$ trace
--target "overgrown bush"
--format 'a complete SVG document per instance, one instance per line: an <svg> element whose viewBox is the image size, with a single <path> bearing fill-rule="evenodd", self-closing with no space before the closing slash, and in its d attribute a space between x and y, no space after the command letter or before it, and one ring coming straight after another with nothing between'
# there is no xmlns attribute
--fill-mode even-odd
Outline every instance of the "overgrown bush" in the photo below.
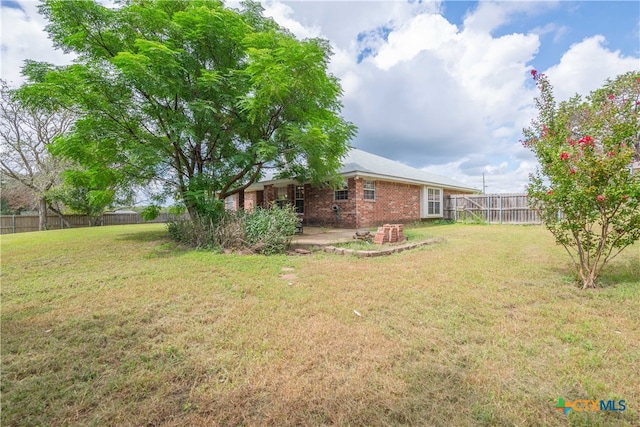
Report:
<svg viewBox="0 0 640 427"><path fill-rule="evenodd" d="M246 214L244 219L245 241L251 247L255 248L261 253L266 254L283 253L289 245L292 237L295 233L299 219L298 219L292 206L279 207L274 206L269 209L257 209Z"/></svg>
<svg viewBox="0 0 640 427"><path fill-rule="evenodd" d="M201 220L179 219L167 223L168 234L171 239L181 244L201 249L206 248L211 248L216 247L213 230L214 228L211 221Z"/></svg>
<svg viewBox="0 0 640 427"><path fill-rule="evenodd" d="M259 208L252 211L227 211L215 219L197 220L179 220L168 223L168 231L170 238L182 244L203 249L217 248L222 249L249 249L256 252L268 255L282 253L287 249L296 230L298 219L292 207L288 206L280 208L275 205L268 209Z"/></svg>
<svg viewBox="0 0 640 427"><path fill-rule="evenodd" d="M212 235L214 245L219 248L230 249L240 249L246 247L245 230L245 222L247 215L247 213L243 211L227 211L222 215L220 216L219 221L213 230Z"/></svg>

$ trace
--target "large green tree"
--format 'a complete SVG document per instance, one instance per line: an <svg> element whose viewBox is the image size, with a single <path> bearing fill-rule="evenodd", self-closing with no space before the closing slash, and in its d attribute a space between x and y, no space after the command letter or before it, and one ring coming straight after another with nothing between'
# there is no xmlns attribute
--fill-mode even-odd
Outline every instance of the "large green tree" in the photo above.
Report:
<svg viewBox="0 0 640 427"><path fill-rule="evenodd" d="M80 115L73 134L56 142L56 152L81 161L87 168L120 170L137 179L160 180L183 202L194 219L205 215L212 201L240 192L272 169L276 174L319 183L334 176L356 128L341 117L341 90L338 80L327 71L331 50L327 41L319 39L298 40L289 32L263 16L261 6L245 1L241 10L233 10L214 0L130 0L115 8L105 7L93 1L43 0L39 10L50 21L47 30L56 47L78 55L75 63L65 67L29 62L22 71L34 83L22 94L28 100L63 105ZM87 153L94 153L97 159L87 159Z"/></svg>
<svg viewBox="0 0 640 427"><path fill-rule="evenodd" d="M637 157L640 144L640 72L630 72L608 81L603 87L591 93L585 100L578 95L557 105L554 99L552 87L547 77L531 71L540 91L535 103L539 111L538 117L524 132L526 139L523 143L532 150L540 164L537 173L531 176L528 192L531 204L539 210L545 224L559 244L563 245L571 257L583 289L595 287L603 267L621 251L640 239L640 173L633 174L631 164Z"/></svg>

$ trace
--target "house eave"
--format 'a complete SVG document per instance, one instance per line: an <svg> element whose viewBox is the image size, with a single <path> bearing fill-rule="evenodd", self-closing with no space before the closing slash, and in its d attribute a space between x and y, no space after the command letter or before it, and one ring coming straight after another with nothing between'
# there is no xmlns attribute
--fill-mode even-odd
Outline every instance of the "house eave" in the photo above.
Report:
<svg viewBox="0 0 640 427"><path fill-rule="evenodd" d="M481 190L470 187L458 186L432 181L426 181L381 174L374 173L366 171L351 171L342 174L340 174L346 178L368 178L374 180L378 180L424 186L434 187L465 192L478 192Z"/></svg>
<svg viewBox="0 0 640 427"><path fill-rule="evenodd" d="M432 181L426 181L400 177L389 175L374 173L366 171L350 171L339 174L346 178L358 178L384 181L439 188L456 191L467 192L479 192L480 190L472 187L458 186ZM264 190L264 187L269 185L278 186L292 184L302 184L294 179L279 179L273 180L261 181L250 185L244 192L259 191Z"/></svg>
<svg viewBox="0 0 640 427"><path fill-rule="evenodd" d="M300 184L299 182L293 179L283 178L285 179L270 180L262 181L254 183L245 189L245 192L260 191L264 190L264 187L268 185L278 186L281 185L296 184Z"/></svg>

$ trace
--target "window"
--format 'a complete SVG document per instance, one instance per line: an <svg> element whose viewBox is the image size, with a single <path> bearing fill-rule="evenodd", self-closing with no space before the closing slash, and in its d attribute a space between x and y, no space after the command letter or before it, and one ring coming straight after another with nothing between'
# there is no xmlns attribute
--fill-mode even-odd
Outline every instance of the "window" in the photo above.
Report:
<svg viewBox="0 0 640 427"><path fill-rule="evenodd" d="M287 198L287 187L277 187L276 190L276 200L280 201L288 199Z"/></svg>
<svg viewBox="0 0 640 427"><path fill-rule="evenodd" d="M287 205L288 193L288 188L286 187L277 187L275 188L276 192L276 205L281 208L282 208Z"/></svg>
<svg viewBox="0 0 640 427"><path fill-rule="evenodd" d="M348 189L347 187L343 187L343 188L335 190L334 193L334 200L338 201L339 200L348 200Z"/></svg>
<svg viewBox="0 0 640 427"><path fill-rule="evenodd" d="M304 186L296 186L295 191L295 212L301 214L305 213L304 212Z"/></svg>
<svg viewBox="0 0 640 427"><path fill-rule="evenodd" d="M441 208L441 189L428 188L427 193L427 214L431 216L442 215Z"/></svg>
<svg viewBox="0 0 640 427"><path fill-rule="evenodd" d="M225 198L225 209L228 210L234 210L234 196L232 195Z"/></svg>
<svg viewBox="0 0 640 427"><path fill-rule="evenodd" d="M365 179L363 189L364 187L364 200L375 200L375 181L366 181Z"/></svg>

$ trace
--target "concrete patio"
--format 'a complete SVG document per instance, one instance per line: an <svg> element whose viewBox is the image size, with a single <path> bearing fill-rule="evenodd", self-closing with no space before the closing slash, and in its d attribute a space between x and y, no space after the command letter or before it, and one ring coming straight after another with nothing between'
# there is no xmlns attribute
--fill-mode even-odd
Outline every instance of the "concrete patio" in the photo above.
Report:
<svg viewBox="0 0 640 427"><path fill-rule="evenodd" d="M301 247L324 246L337 243L353 241L353 237L357 229L341 229L310 226L305 226L303 229L303 234L293 236L291 244L295 247Z"/></svg>

